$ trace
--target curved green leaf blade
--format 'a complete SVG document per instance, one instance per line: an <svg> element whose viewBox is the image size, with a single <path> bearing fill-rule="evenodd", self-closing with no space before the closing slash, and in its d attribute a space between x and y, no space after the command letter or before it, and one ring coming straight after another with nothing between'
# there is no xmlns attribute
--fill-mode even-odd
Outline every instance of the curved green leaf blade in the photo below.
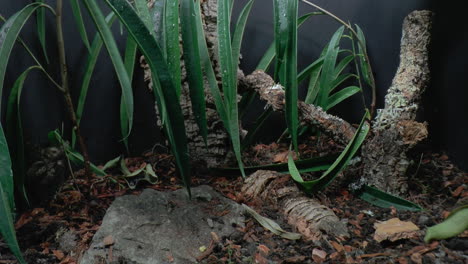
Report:
<svg viewBox="0 0 468 264"><path fill-rule="evenodd" d="M398 210L415 211L419 211L424 210L420 206L411 202L396 196L389 194L378 189L367 185L365 185L357 192L357 196L361 199L374 205L383 208L388 208L393 207Z"/></svg>
<svg viewBox="0 0 468 264"><path fill-rule="evenodd" d="M131 36L127 36L126 48L124 58L124 62L126 70L129 75L130 82L132 82L134 74L134 70L137 52L137 45ZM123 97L121 97L120 110L120 117L121 133L124 137L122 140L127 151L129 151L128 140L128 136L124 136L129 134L128 117L125 110L125 103Z"/></svg>
<svg viewBox="0 0 468 264"><path fill-rule="evenodd" d="M10 156L5 136L1 124L0 125L0 233L7 244L20 263L26 263L21 254L21 251L17 242L13 220L14 201L13 192L13 175L12 173Z"/></svg>
<svg viewBox="0 0 468 264"><path fill-rule="evenodd" d="M4 85L4 80L9 59L12 50L21 30L29 18L38 8L42 6L41 3L33 3L28 5L18 12L12 16L4 23L0 29L0 98L2 98L2 92ZM0 99L0 116L1 114L1 101Z"/></svg>
<svg viewBox="0 0 468 264"><path fill-rule="evenodd" d="M330 96L327 101L327 104L324 109L327 111L328 110L335 106L346 99L361 91L360 87L354 86L349 86L351 87L346 87Z"/></svg>
<svg viewBox="0 0 468 264"><path fill-rule="evenodd" d="M13 161L13 167L15 187L21 192L26 201L28 201L27 194L25 190L26 165L23 132L21 117L20 104L23 87L25 81L30 71L36 69L42 69L38 66L31 66L21 74L15 82L9 96L6 115L7 127L6 133L10 143L10 148L16 150L12 152L11 157Z"/></svg>
<svg viewBox="0 0 468 264"><path fill-rule="evenodd" d="M229 122L226 111L225 104L218 86L218 82L215 74L208 50L207 44L205 39L205 35L201 18L200 1L196 0L195 7L195 15L197 28L198 44L200 51L200 55L203 72L205 73L207 79L211 94L213 97L216 108L219 115L227 131L230 131L229 126Z"/></svg>
<svg viewBox="0 0 468 264"><path fill-rule="evenodd" d="M163 52L153 36L126 0L106 0L106 2L117 15L137 43L140 50L145 57L152 71L153 83L160 82L161 87L155 89L159 101L158 106L161 112L164 108L167 116L164 127L166 131L166 134L170 143L172 152L175 157L176 163L182 177L183 182L187 188L190 195L189 186L190 188L189 159L184 120L178 98L176 94L174 81L167 65L165 61Z"/></svg>
<svg viewBox="0 0 468 264"><path fill-rule="evenodd" d="M291 136L294 149L297 150L298 142L297 138L299 121L298 120L298 108L297 104L298 100L297 63L297 27L298 5L298 1L294 0L275 0L274 3L275 29L275 37L277 60L275 70L275 77L279 76L279 80L285 89L285 117L288 127L288 131Z"/></svg>
<svg viewBox="0 0 468 264"><path fill-rule="evenodd" d="M83 17L82 15L80 6L78 0L71 0L70 3L72 8L73 16L74 16L77 28L83 42L83 43L90 53L91 53L91 49L89 41L84 23Z"/></svg>
<svg viewBox="0 0 468 264"><path fill-rule="evenodd" d="M176 85L176 93L180 98L181 91L181 69L180 60L181 54L179 42L179 0L165 0L165 19L164 23L165 29L165 38L166 54L167 62L170 72L172 72L175 85Z"/></svg>
<svg viewBox="0 0 468 264"><path fill-rule="evenodd" d="M466 205L456 209L452 212L450 214L446 220L441 223L431 227L429 227L423 240L427 243L433 240L440 240L449 238L454 237L468 229L468 205Z"/></svg>
<svg viewBox="0 0 468 264"><path fill-rule="evenodd" d="M106 21L100 9L95 0L83 0L89 12L106 47L120 83L122 91L122 95L123 101L125 105L125 113L128 118L128 129L129 133L131 132L133 123L133 113L134 109L133 94L131 82L118 48L109 26ZM127 7L134 12L132 6ZM128 135L122 135L124 138L128 136Z"/></svg>
<svg viewBox="0 0 468 264"><path fill-rule="evenodd" d="M309 194L319 191L328 186L340 172L344 170L349 163L349 162L356 153L364 141L370 129L370 127L366 120L368 116L368 113L366 113L361 122L353 138L332 165L322 175L319 179L310 181L303 181L302 179L294 169L295 168L291 166L290 172L294 180L295 180L303 187L305 192Z"/></svg>
<svg viewBox="0 0 468 264"><path fill-rule="evenodd" d="M238 118L237 93L237 67L233 68L232 48L231 44L230 23L230 0L220 0L218 3L218 19L217 23L218 27L218 38L219 58L223 88L225 99L226 112L229 123L229 131L235 155L242 173L242 176L245 177L241 155L241 149Z"/></svg>
<svg viewBox="0 0 468 264"><path fill-rule="evenodd" d="M275 43L272 43L267 50L259 62L256 68L256 70L262 70L266 72L270 66L276 55L276 50ZM298 27L299 27L307 21L307 19L314 15L320 15L324 13L320 12L312 12L306 14L302 16L298 19Z"/></svg>
<svg viewBox="0 0 468 264"><path fill-rule="evenodd" d="M249 16L254 0L250 0L244 7L241 12L239 16L238 20L236 24L235 29L233 36L232 43L232 55L234 66L233 66L236 70L237 72L238 63L239 65L240 52L242 43L242 39L244 34L246 24L248 16Z"/></svg>
<svg viewBox="0 0 468 264"><path fill-rule="evenodd" d="M37 18L37 30L38 36L46 62L49 63L47 52L46 39L45 10L41 8L37 10L36 14ZM43 4L45 3L44 0L35 0L35 2Z"/></svg>
<svg viewBox="0 0 468 264"><path fill-rule="evenodd" d="M92 42L89 54L87 56L82 79L82 83L80 89L80 93L77 106L76 113L77 120L78 124L80 124L83 114L85 104L89 87L93 74L94 70L102 48L103 43L100 35L97 33ZM105 19L110 28L117 17L113 14L115 13L110 13ZM76 137L74 129L72 135L72 148L74 148L76 144Z"/></svg>
<svg viewBox="0 0 468 264"><path fill-rule="evenodd" d="M339 51L340 50L338 46L342 35L344 30L344 26L341 26L334 34L331 39L329 43L324 56L324 60L322 68L322 71L320 79L320 91L318 95L317 101L317 105L322 107L326 106L331 88L332 83L335 78L335 66Z"/></svg>
<svg viewBox="0 0 468 264"><path fill-rule="evenodd" d="M134 3L136 11L141 19L150 31L151 35L153 33L151 29L152 29L153 25L152 24L152 20L150 12L148 7L148 3L147 0L135 0ZM162 2L164 3L164 1L156 1L158 2ZM163 6L164 9L164 4Z"/></svg>
<svg viewBox="0 0 468 264"><path fill-rule="evenodd" d="M181 0L180 9L180 18L182 33L183 49L184 59L186 67L192 110L201 135L206 145L207 143L208 129L206 115L206 107L205 100L204 83L202 71L201 60L199 51L196 20L194 2L193 0Z"/></svg>
<svg viewBox="0 0 468 264"><path fill-rule="evenodd" d="M332 79L337 79L343 71L349 64L350 62L354 60L354 55L348 55L339 62L336 66L334 74L334 78Z"/></svg>
<svg viewBox="0 0 468 264"><path fill-rule="evenodd" d="M357 37L359 41L357 41L358 45L358 49L360 54L359 59L360 63L360 67L363 79L368 85L372 85L371 79L370 76L372 73L370 72L368 63L365 58L364 54L366 54L367 53L366 48L366 41L362 29L356 24ZM362 42L364 46L361 45Z"/></svg>

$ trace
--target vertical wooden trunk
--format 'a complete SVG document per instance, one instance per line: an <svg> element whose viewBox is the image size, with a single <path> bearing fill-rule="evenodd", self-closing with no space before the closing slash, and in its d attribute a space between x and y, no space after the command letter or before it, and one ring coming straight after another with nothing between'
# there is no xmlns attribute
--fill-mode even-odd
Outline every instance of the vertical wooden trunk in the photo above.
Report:
<svg viewBox="0 0 468 264"><path fill-rule="evenodd" d="M372 126L373 137L369 139L363 147L364 177L364 182L387 192L395 194L405 194L408 186L406 172L410 163L407 156L408 151L419 142L427 137L427 124L415 121L421 100L421 96L429 83L428 50L431 34L431 27L432 13L428 11L414 11L405 18L403 25L403 33L401 42L400 65L385 98L385 108L379 110Z"/></svg>

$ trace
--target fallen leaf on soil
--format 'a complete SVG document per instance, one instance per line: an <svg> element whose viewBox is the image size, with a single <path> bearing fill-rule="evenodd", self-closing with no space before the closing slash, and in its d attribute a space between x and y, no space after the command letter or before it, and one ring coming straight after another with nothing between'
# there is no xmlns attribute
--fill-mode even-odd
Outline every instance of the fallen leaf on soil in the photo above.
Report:
<svg viewBox="0 0 468 264"><path fill-rule="evenodd" d="M314 261L314 262L318 263L322 263L326 258L327 254L326 252L320 249L316 248L315 247L312 251L312 257Z"/></svg>
<svg viewBox="0 0 468 264"><path fill-rule="evenodd" d="M255 255L255 263L262 264L268 264L268 260L260 253L258 251Z"/></svg>
<svg viewBox="0 0 468 264"><path fill-rule="evenodd" d="M384 252L378 252L380 253L364 254L357 257L362 258L372 258L382 256L389 256L392 254Z"/></svg>
<svg viewBox="0 0 468 264"><path fill-rule="evenodd" d="M103 243L105 247L113 245L115 242L115 241L112 235L110 235L106 236L103 240Z"/></svg>
<svg viewBox="0 0 468 264"><path fill-rule="evenodd" d="M269 254L270 250L268 247L262 244L260 244L257 248L258 252L259 252L265 256L267 256Z"/></svg>
<svg viewBox="0 0 468 264"><path fill-rule="evenodd" d="M412 257L410 257L413 262L417 264L422 264L422 255L419 253L415 253L410 256Z"/></svg>
<svg viewBox="0 0 468 264"><path fill-rule="evenodd" d="M374 234L374 239L379 242L386 240L395 241L402 239L406 239L413 238L417 236L417 232L419 229L414 223L410 222L402 221L397 218L392 218L390 220L374 224L374 227L376 230Z"/></svg>
<svg viewBox="0 0 468 264"><path fill-rule="evenodd" d="M340 244L334 241L331 241L330 244L334 247L337 252L340 252L344 250L343 246Z"/></svg>
<svg viewBox="0 0 468 264"><path fill-rule="evenodd" d="M275 155L273 159L273 163L286 163L288 160L288 156L290 152L291 151L286 151L279 153ZM297 154L296 156L295 152L291 152L291 154L294 160L298 159L297 158Z"/></svg>

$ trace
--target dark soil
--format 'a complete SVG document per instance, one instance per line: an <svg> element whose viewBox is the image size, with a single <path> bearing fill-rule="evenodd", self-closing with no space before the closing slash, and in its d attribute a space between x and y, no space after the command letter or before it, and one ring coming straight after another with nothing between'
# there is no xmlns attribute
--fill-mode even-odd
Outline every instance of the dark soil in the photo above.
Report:
<svg viewBox="0 0 468 264"><path fill-rule="evenodd" d="M423 238L427 228L444 220L450 211L468 200L468 174L459 170L451 163L446 155L434 153L420 148L414 158L415 162L409 173L411 179L408 200L417 203L426 210L419 212L409 212L378 208L353 196L348 190L346 185L360 172L359 167L348 170L330 188L316 196L322 203L332 209L342 221L346 221L351 237L347 239L328 237L319 243L302 239L294 241L287 240L273 234L248 216L245 228L239 228L239 232L232 236L220 238L219 242L214 242L202 256L201 263L402 263L468 263L468 231L455 238L425 244ZM133 181L130 186L136 184L136 188L131 189L128 182L119 175L119 170L115 169L115 174L104 177L85 179L82 171L75 172L75 180L70 179L63 184L52 200L22 213L16 222L17 236L28 263L70 263L76 263L88 246L108 207L116 197L127 194L139 194L145 187L160 190L174 190L182 187L175 171L172 157L167 154L148 153L141 157L126 159L130 172L151 163L159 179L158 184L151 185L143 181L128 179ZM375 222L391 219L398 218L403 221L411 221L421 229L418 237L390 242L384 241L380 243L373 239ZM216 175L195 170L193 185L208 184L235 201L247 203L241 196L242 179L238 177ZM247 165L253 165L284 161L284 154L288 149L285 144L256 145L245 156ZM323 139L319 142L314 138L310 138L308 142L300 147L302 157L312 157L340 151L342 148L330 141ZM276 207L254 208L262 215L274 220L286 230L294 232ZM17 263L9 252L5 244L0 241L0 263Z"/></svg>

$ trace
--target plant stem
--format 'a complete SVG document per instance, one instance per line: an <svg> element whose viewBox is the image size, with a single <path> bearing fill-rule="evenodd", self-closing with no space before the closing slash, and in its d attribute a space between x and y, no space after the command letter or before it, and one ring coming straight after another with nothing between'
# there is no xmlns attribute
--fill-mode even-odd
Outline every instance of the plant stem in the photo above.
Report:
<svg viewBox="0 0 468 264"><path fill-rule="evenodd" d="M363 47L365 59L367 62L369 69L372 93L372 100L370 108L370 113L371 117L372 117L375 111L376 103L376 87L372 69L368 55L366 51L365 50L365 46L363 42L359 39L357 32L353 29L351 25L347 23L332 13L315 4L310 2L306 0L300 0L303 2L307 4L316 8L325 14L331 17L350 30L350 31L356 38L359 42L362 47Z"/></svg>
<svg viewBox="0 0 468 264"><path fill-rule="evenodd" d="M74 130L77 136L83 156L84 160L85 172L86 177L91 177L90 163L87 148L82 137L74 108L73 102L71 96L69 88L68 79L68 72L67 68L65 50L65 46L63 37L62 18L63 0L57 0L56 11L57 42L58 46L60 68L62 84L61 86L63 90L64 97L73 126L73 130Z"/></svg>

